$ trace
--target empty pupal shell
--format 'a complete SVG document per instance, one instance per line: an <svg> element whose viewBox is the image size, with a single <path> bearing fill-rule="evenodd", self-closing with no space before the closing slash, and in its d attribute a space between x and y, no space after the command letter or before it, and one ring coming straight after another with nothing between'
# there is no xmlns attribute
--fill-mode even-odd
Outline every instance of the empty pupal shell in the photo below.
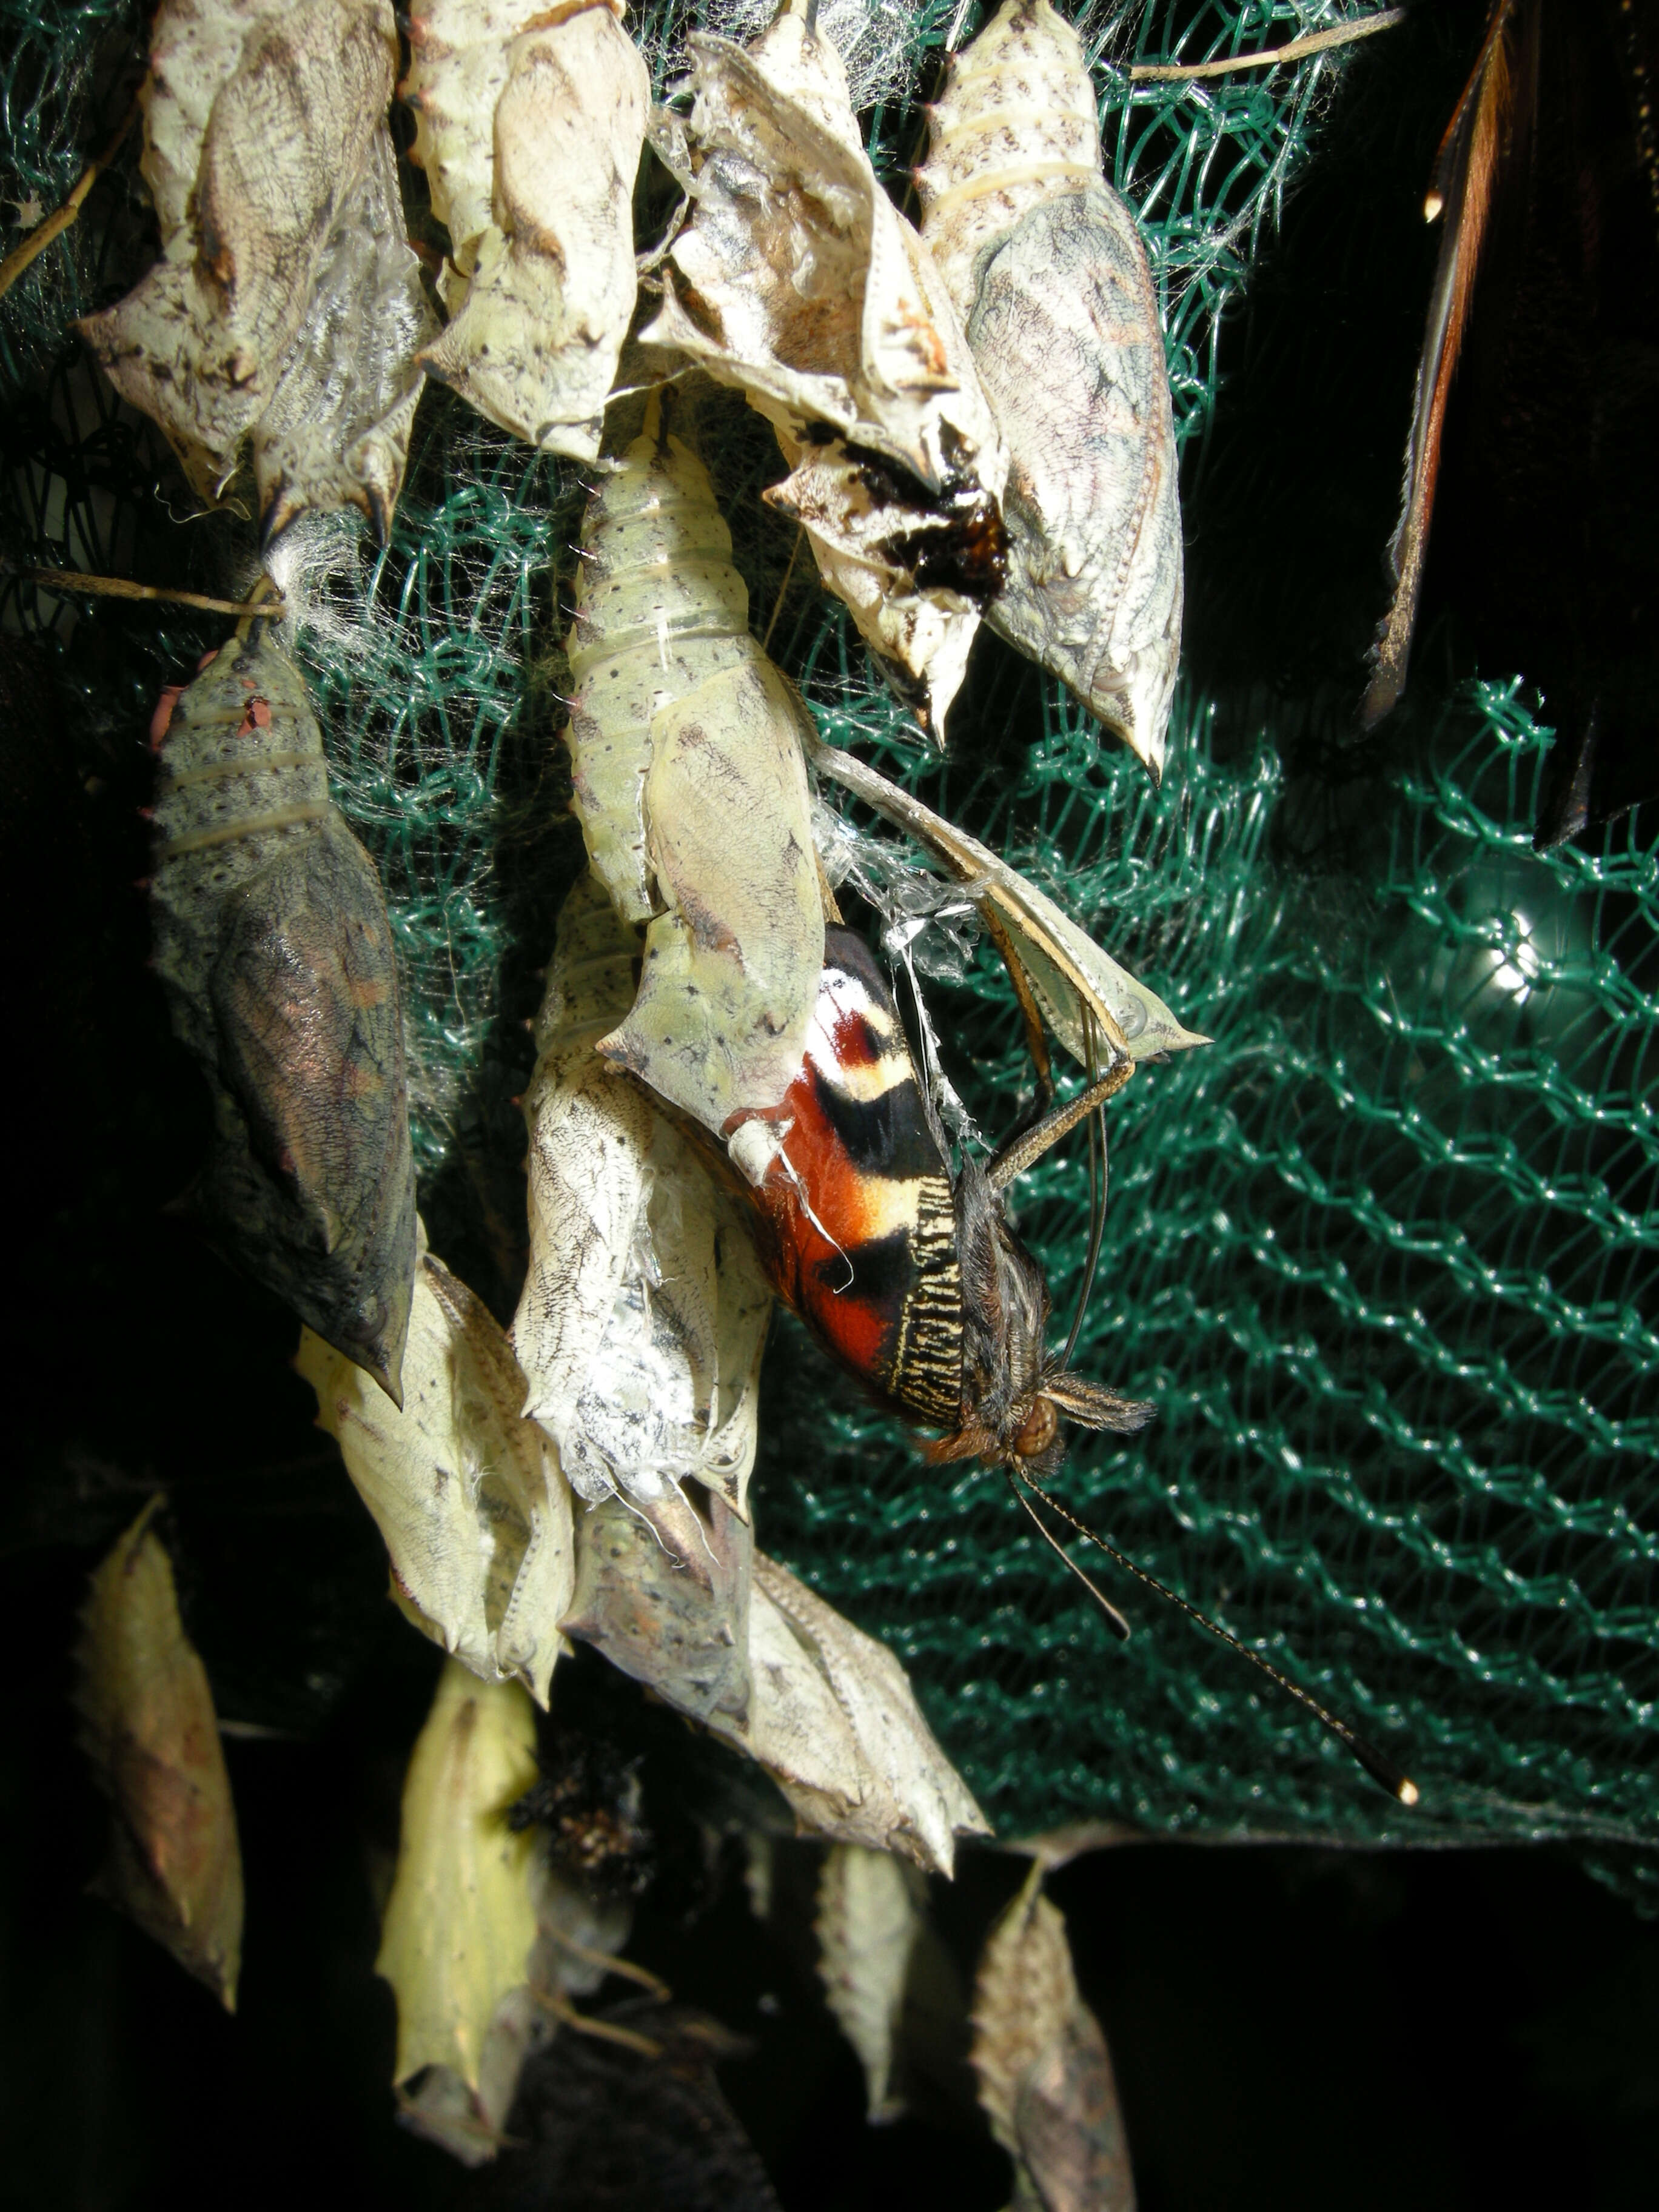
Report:
<svg viewBox="0 0 1659 2212"><path fill-rule="evenodd" d="M320 732L299 673L258 623L251 640L228 646L189 686L163 700L154 729L159 755L151 892L155 966L168 996L174 1030L199 1060L214 1094L215 1139L197 1197L210 1226L248 1272L284 1299L304 1321L397 1398L415 1261L415 1196L398 968L383 894L374 866L331 802Z"/></svg>
<svg viewBox="0 0 1659 2212"><path fill-rule="evenodd" d="M989 1834L988 1824L927 1725L901 1663L884 1646L854 1626L777 1563L755 1553L748 1644L751 1696L746 1724L740 1728L716 1714L709 1725L770 1771L805 1830L872 1848L900 1852L929 1871L952 1873L956 1836Z"/></svg>
<svg viewBox="0 0 1659 2212"><path fill-rule="evenodd" d="M261 506L272 534L305 507L358 504L383 528L401 483L419 375L414 356L434 325L404 232L386 114L396 63L397 30L386 0L163 0L152 33L143 164L161 223L163 258L126 299L82 325L94 351L123 395L162 425L198 495L213 501L233 471L243 438L254 430Z"/></svg>
<svg viewBox="0 0 1659 2212"><path fill-rule="evenodd" d="M924 211L921 229L963 320L979 372L1007 441L1011 462L1003 504L1008 534L1008 581L986 613L994 629L1057 673L1159 775L1178 656L1182 598L1182 556L1173 420L1157 301L1134 217L1103 179L1094 88L1077 33L1045 0L1006 0L994 21L953 64L944 96L930 112L931 156L916 178Z"/></svg>
<svg viewBox="0 0 1659 2212"><path fill-rule="evenodd" d="M400 1412L364 1386L361 1373L307 1331L295 1364L319 1397L319 1424L337 1438L348 1471L387 1543L396 1600L414 1624L487 1681L514 1676L544 1705L560 1644L558 1627L575 1584L571 1502L551 1439L521 1413L526 1385L504 1333L479 1300L430 1255L423 1253L416 1274L404 1367L405 1401Z"/></svg>
<svg viewBox="0 0 1659 2212"><path fill-rule="evenodd" d="M751 1531L717 1496L706 1498L706 1513L684 1495L672 1492L641 1507L617 1497L586 1509L577 1522L578 1576L575 1598L563 1626L569 1635L595 1646L616 1666L694 1720L741 1727L749 1712L750 1695L748 1638L753 1541Z"/></svg>
<svg viewBox="0 0 1659 2212"><path fill-rule="evenodd" d="M265 536L273 540L302 512L359 506L384 539L403 481L413 418L422 386L416 356L437 327L405 235L395 154L384 125L372 138L360 177L343 200L316 270L308 309L285 357L272 397L252 433L254 471Z"/></svg>
<svg viewBox="0 0 1659 2212"><path fill-rule="evenodd" d="M410 1765L404 1791L398 1858L375 1969L392 1985L398 2002L398 2040L393 2082L404 2083L429 2066L446 2068L477 2094L492 2021L507 1993L522 1985L538 1931L532 1887L533 1838L508 1826L509 1808L537 1779L533 1708L515 1682L484 1683L453 1659L446 1666Z"/></svg>
<svg viewBox="0 0 1659 2212"><path fill-rule="evenodd" d="M619 22L624 9L605 0L550 11L489 0L428 0L410 25L412 65L404 91L420 119L411 157L428 169L435 213L451 229L453 255L441 287L455 319L422 357L425 367L501 427L544 449L590 460L598 456L604 409L637 295L631 201L649 113L649 82L644 63Z"/></svg>
<svg viewBox="0 0 1659 2212"><path fill-rule="evenodd" d="M844 599L868 642L935 729L941 726L982 605L1002 580L1004 537L1000 506L1008 458L956 311L921 240L890 202L863 151L840 57L802 0L788 0L769 29L749 48L703 34L690 40L696 100L689 129L693 218L674 246L663 308L647 341L677 347L744 392L774 424L793 475L769 496L803 522L825 580Z"/></svg>
<svg viewBox="0 0 1659 2212"><path fill-rule="evenodd" d="M568 732L576 809L593 866L626 920L648 921L637 1001L599 1048L718 1136L734 1113L774 1109L798 1071L823 956L823 921L801 748L811 728L803 703L747 632L747 592L730 564L730 539L703 468L679 438L665 434L654 405L644 432L596 491L584 529L584 562L568 648L575 692Z"/></svg>
<svg viewBox="0 0 1659 2212"><path fill-rule="evenodd" d="M514 1328L514 1345L527 1379L526 1410L556 1437L566 1475L580 1495L595 1501L619 1487L642 1507L661 1499L688 1478L718 1490L740 1516L757 1445L759 1368L771 1299L748 1236L691 1146L594 1048L633 996L641 933L623 922L592 875L581 878L565 904L537 1030L539 1058L524 1103L529 1133L530 1264Z"/></svg>
<svg viewBox="0 0 1659 2212"><path fill-rule="evenodd" d="M235 2010L245 1893L236 1825L211 1692L201 1660L184 1633L168 1555L151 1524L159 1500L150 1501L92 1577L76 1653L80 1738L114 1812L111 1852L96 1887L217 1995L228 2011Z"/></svg>

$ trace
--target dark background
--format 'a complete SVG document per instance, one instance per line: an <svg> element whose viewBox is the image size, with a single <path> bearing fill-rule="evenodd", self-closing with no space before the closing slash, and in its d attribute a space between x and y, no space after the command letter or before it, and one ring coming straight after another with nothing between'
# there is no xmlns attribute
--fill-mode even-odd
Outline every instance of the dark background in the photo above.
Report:
<svg viewBox="0 0 1659 2212"><path fill-rule="evenodd" d="M291 1371L289 1319L207 1252L176 1212L208 1134L206 1095L167 1029L145 957L143 725L118 700L100 718L73 710L59 671L7 648L0 776L9 969L7 1473L0 1498L0 1604L11 1659L0 1749L0 2204L87 2208L329 2202L449 2206L471 2186L458 2166L392 2123L392 1998L374 1977L375 1880L393 1843L400 1773L435 1678L436 1658L386 1605L380 1547ZM1659 1933L1608 1883L1552 1851L1396 1856L1147 1843L1093 1853L1054 1876L1084 1989L1110 2037L1146 2212L1231 2207L1650 2205L1659 2170ZM1189 670L1243 739L1267 696L1311 793L1340 787L1330 742L1381 604L1409 387L1434 246L1417 212L1437 123L1449 110L1485 10L1473 1L1427 11L1368 51L1224 346L1228 384L1209 443L1188 457ZM661 1754L647 1801L660 1863L629 1953L753 2045L722 2068L724 2087L788 2209L1005 2203L1008 2167L974 2118L961 2075L933 2083L923 2118L866 2129L857 2066L825 2011L811 1967L809 1846L781 1845L775 1921L750 1917L733 1842L709 1861L674 1778L685 1735L585 1658L559 1675L561 1720ZM188 1623L208 1662L222 1714L267 1732L229 1745L250 1899L241 2014L235 2021L83 1887L101 1857L104 1814L74 1743L68 1654L88 1569L160 1484ZM933 1908L963 1976L1024 1863L980 1850ZM1433 580L1418 672L1431 688L1474 665L1469 629L1444 578Z"/></svg>

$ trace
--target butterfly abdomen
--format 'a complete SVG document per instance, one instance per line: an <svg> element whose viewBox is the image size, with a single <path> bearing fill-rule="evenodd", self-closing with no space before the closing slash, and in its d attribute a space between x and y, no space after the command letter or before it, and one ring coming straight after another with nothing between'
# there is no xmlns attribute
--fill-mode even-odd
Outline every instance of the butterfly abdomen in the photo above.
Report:
<svg viewBox="0 0 1659 2212"><path fill-rule="evenodd" d="M763 1222L763 1246L774 1285L831 1352L873 1394L921 1421L954 1425L960 1414L962 1322L952 1188L947 1166L928 1121L915 1069L891 994L864 943L846 929L826 931L825 963L801 1072L773 1124L782 1138L753 1194Z"/></svg>

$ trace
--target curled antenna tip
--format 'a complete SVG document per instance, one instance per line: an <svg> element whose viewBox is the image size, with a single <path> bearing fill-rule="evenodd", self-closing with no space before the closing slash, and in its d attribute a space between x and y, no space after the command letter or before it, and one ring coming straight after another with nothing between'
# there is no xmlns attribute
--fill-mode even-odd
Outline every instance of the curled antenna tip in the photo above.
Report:
<svg viewBox="0 0 1659 2212"><path fill-rule="evenodd" d="M1402 1777L1399 1782L1395 1793L1399 1802L1408 1807L1415 1807L1420 1801L1420 1793L1417 1785L1408 1778Z"/></svg>

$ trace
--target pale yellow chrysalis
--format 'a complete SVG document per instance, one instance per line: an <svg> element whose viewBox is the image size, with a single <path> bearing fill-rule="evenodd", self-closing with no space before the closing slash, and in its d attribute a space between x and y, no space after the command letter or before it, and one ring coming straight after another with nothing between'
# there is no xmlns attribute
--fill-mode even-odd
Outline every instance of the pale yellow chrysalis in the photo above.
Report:
<svg viewBox="0 0 1659 2212"><path fill-rule="evenodd" d="M394 2082L404 2083L428 2066L445 2067L476 2092L489 2026L503 1997L524 1982L538 1928L532 1883L533 1833L508 1827L507 1812L538 1779L533 1708L523 1689L514 1682L486 1683L453 1659L444 1668L430 1712L415 1747L404 1786L397 1870L386 1911L375 1970L392 1985L398 2009Z"/></svg>
<svg viewBox="0 0 1659 2212"><path fill-rule="evenodd" d="M600 1046L609 1057L719 1136L735 1114L775 1108L799 1071L823 959L823 921L803 754L812 729L801 701L747 631L747 591L730 563L731 541L704 468L680 437L665 432L654 403L645 430L599 483L588 509L568 654L575 689L568 731L576 811L593 868L625 921L647 922L642 978L634 1008Z"/></svg>

